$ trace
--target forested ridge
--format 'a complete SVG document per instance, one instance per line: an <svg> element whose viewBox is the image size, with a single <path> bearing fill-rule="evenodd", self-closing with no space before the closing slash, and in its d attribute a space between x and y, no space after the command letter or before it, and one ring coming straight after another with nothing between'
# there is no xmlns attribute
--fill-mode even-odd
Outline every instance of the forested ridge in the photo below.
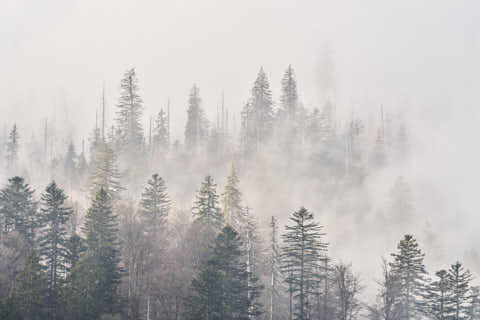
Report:
<svg viewBox="0 0 480 320"><path fill-rule="evenodd" d="M429 249L434 248L437 240L433 234L417 236L412 224L423 225L416 212L411 189L400 168L412 155L408 118L402 114L390 113L381 106L374 122L353 114L347 119L337 118L334 98L319 108L308 108L302 104L293 66L288 66L281 81L281 93L275 99L267 74L261 67L240 113L236 115L222 102L213 121L206 117L199 86L193 85L186 101L187 120L182 141L172 138L170 104L166 105L146 121L140 83L135 69L128 69L121 79L114 120L106 123L104 98L90 136L77 140L57 130L48 119L42 125L42 134L29 136L30 131L13 123L0 137L0 164L5 177L0 193L0 319L234 319L411 320L415 319L462 320L480 319L480 292L473 275L462 261L442 261L444 268L430 269L425 262L428 253L420 239L426 240ZM386 233L396 237L397 246L377 257L378 271L376 275L360 274L355 267L363 259L373 259L362 239L362 232L366 238L376 233ZM387 168L395 171L386 208L373 212L366 184ZM330 248L338 243L360 253L346 260L331 253ZM350 233L348 237L329 236L332 228ZM305 203L298 203L298 199L316 199ZM353 235L352 226L360 230Z"/></svg>

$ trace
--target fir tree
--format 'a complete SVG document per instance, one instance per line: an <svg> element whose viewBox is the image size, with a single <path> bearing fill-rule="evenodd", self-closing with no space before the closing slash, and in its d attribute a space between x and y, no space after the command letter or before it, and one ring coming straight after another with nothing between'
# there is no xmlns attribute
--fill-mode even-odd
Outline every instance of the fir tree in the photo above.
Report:
<svg viewBox="0 0 480 320"><path fill-rule="evenodd" d="M220 231L224 224L224 217L219 206L218 196L216 190L216 185L213 180L212 176L206 176L202 184L200 189L197 193L196 198L194 205L192 209L192 214L194 219L194 223L199 223L203 225L208 226L214 230Z"/></svg>
<svg viewBox="0 0 480 320"><path fill-rule="evenodd" d="M199 88L195 85L192 86L188 100L187 121L185 129L185 143L186 147L191 149L199 146L205 142L207 137L208 129L208 124L206 118L205 118L203 109L201 107L201 99L199 93Z"/></svg>
<svg viewBox="0 0 480 320"><path fill-rule="evenodd" d="M120 185L120 175L117 164L117 156L111 147L106 143L102 143L99 148L98 152L96 153L95 158L90 168L88 180L89 196L92 199L96 197L100 189L104 189L111 197L115 198L123 189Z"/></svg>
<svg viewBox="0 0 480 320"><path fill-rule="evenodd" d="M249 274L244 260L244 256L241 239L237 232L229 226L225 226L216 239L211 256L202 263L197 276L192 280L191 289L191 293L186 300L186 319L207 319L212 320L235 319L249 319L261 315L261 306L258 301L262 288L258 283L257 279L251 276L249 281Z"/></svg>
<svg viewBox="0 0 480 320"><path fill-rule="evenodd" d="M434 319L439 320L447 320L452 308L451 301L451 294L449 291L447 276L447 270L440 270L435 273L437 280L433 281L428 287L427 302L428 312L432 315Z"/></svg>
<svg viewBox="0 0 480 320"><path fill-rule="evenodd" d="M153 139L153 148L154 152L161 151L167 151L170 143L169 126L167 115L162 108L156 117L155 121Z"/></svg>
<svg viewBox="0 0 480 320"><path fill-rule="evenodd" d="M12 294L13 305L15 309L15 313L19 315L19 319L28 320L42 320L47 318L46 307L47 280L41 264L39 258L34 250L31 250L28 254L24 269L18 276L16 281L16 285Z"/></svg>
<svg viewBox="0 0 480 320"><path fill-rule="evenodd" d="M446 280L449 290L451 294L451 312L449 312L449 319L458 320L463 320L468 318L469 303L470 297L470 283L473 277L469 270L465 270L461 263L457 261L457 262L450 267L446 275Z"/></svg>
<svg viewBox="0 0 480 320"><path fill-rule="evenodd" d="M476 287L471 287L471 291L470 300L468 311L468 320L476 320L480 319L480 291L479 287L475 286Z"/></svg>
<svg viewBox="0 0 480 320"><path fill-rule="evenodd" d="M14 230L18 231L23 237L30 248L34 245L35 235L35 230L39 227L40 223L37 216L37 202L35 201L33 196L34 192L22 177L16 176L8 180L9 184L5 188L0 191L0 222L3 224L2 227L3 232L8 232Z"/></svg>
<svg viewBox="0 0 480 320"><path fill-rule="evenodd" d="M119 288L122 272L120 265L120 254L118 232L118 223L116 215L112 211L111 197L101 188L88 211L85 223L82 229L86 236L85 242L87 249L85 253L78 262L73 270L71 277L71 282L68 294L72 314L70 318L75 319L98 319L105 314L114 314L119 312L121 299L119 293Z"/></svg>
<svg viewBox="0 0 480 320"><path fill-rule="evenodd" d="M281 274L280 265L281 267L280 253L280 249L278 243L278 226L277 219L272 215L270 225L269 249L268 258L268 267L269 283L268 287L269 301L269 319L271 320L279 318L279 299L281 295L279 290L280 286Z"/></svg>
<svg viewBox="0 0 480 320"><path fill-rule="evenodd" d="M268 79L262 67L258 74L258 75L251 92L251 97L245 106L242 111L242 133L241 131L242 144L245 152L248 152L257 150L261 144L267 140L271 135L273 124L273 105L272 96Z"/></svg>
<svg viewBox="0 0 480 320"><path fill-rule="evenodd" d="M12 130L10 131L6 145L6 158L7 164L9 168L14 168L16 165L18 161L19 143L19 135L16 124L14 124Z"/></svg>
<svg viewBox="0 0 480 320"><path fill-rule="evenodd" d="M121 89L119 101L117 105L118 110L117 111L116 126L118 131L117 139L121 146L122 150L131 156L137 156L136 152L141 151L144 139L141 121L143 110L143 101L139 94L138 79L134 68L133 68L126 71L122 80L121 81Z"/></svg>
<svg viewBox="0 0 480 320"><path fill-rule="evenodd" d="M234 165L232 164L225 188L224 192L222 194L221 200L223 207L223 213L225 217L226 222L237 230L240 230L240 227L245 225L246 219L244 209L241 204L241 200L242 196L241 192L238 187L239 181Z"/></svg>
<svg viewBox="0 0 480 320"><path fill-rule="evenodd" d="M411 235L405 235L398 245L398 252L392 254L394 261L390 263L393 275L399 280L399 292L398 307L401 309L400 320L406 320L415 319L419 317L425 309L426 285L426 277L427 273L423 262L424 256L415 238Z"/></svg>
<svg viewBox="0 0 480 320"><path fill-rule="evenodd" d="M142 198L140 204L141 209L140 212L141 218L148 234L160 231L168 215L170 207L170 201L166 189L164 180L157 174L153 174L151 178L148 181L144 191L142 194Z"/></svg>
<svg viewBox="0 0 480 320"><path fill-rule="evenodd" d="M66 243L66 254L67 274L70 275L77 263L80 259L81 255L85 252L86 248L84 239L74 232L68 239Z"/></svg>
<svg viewBox="0 0 480 320"><path fill-rule="evenodd" d="M66 242L67 244L67 232L66 227L69 217L72 213L72 209L65 204L67 198L62 189L58 188L54 181L47 186L45 193L41 196L42 206L40 210L40 216L42 227L39 239L39 248L42 259L45 263L47 271L47 282L48 286L47 299L48 314L50 319L57 319L59 315L60 300L67 267L66 259L67 255Z"/></svg>
<svg viewBox="0 0 480 320"><path fill-rule="evenodd" d="M285 72L281 82L282 92L280 100L282 113L284 113L287 118L291 121L295 121L297 110L298 102L297 83L296 85L295 73L291 65L289 65Z"/></svg>
<svg viewBox="0 0 480 320"><path fill-rule="evenodd" d="M282 268L286 273L286 283L290 285L293 294L294 302L294 308L293 315L295 320L301 320L310 319L310 315L312 311L314 299L318 292L318 287L321 282L322 274L317 272L323 268L321 263L324 258L324 252L328 245L322 241L324 234L320 225L314 221L313 214L303 207L293 213L291 219L292 225L286 227L286 233L282 235L284 245L282 249Z"/></svg>

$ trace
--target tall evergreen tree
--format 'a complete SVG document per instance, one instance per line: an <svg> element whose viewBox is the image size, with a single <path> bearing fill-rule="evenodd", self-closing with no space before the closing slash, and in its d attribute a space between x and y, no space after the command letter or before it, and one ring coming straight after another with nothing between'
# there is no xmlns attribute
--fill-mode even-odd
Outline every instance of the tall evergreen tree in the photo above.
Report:
<svg viewBox="0 0 480 320"><path fill-rule="evenodd" d="M156 172L148 181L143 193L142 194L142 198L140 204L141 209L140 212L141 218L148 233L152 233L156 231L160 231L168 215L170 207L170 201L166 189L165 182Z"/></svg>
<svg viewBox="0 0 480 320"><path fill-rule="evenodd" d="M469 308L468 309L468 317L466 317L470 320L476 320L480 319L480 290L478 286L473 286L475 287L471 287L470 304Z"/></svg>
<svg viewBox="0 0 480 320"><path fill-rule="evenodd" d="M208 131L208 123L205 117L204 112L201 106L201 99L199 93L199 88L194 84L190 92L188 103L187 117L187 121L185 129L185 143L186 147L191 149L199 146L205 142L207 137Z"/></svg>
<svg viewBox="0 0 480 320"><path fill-rule="evenodd" d="M298 320L303 320L310 319L313 306L314 299L318 292L318 286L321 284L322 274L317 271L322 270L322 264L327 246L322 239L325 234L321 231L323 227L314 221L313 214L309 212L306 208L302 207L298 211L294 212L290 219L292 225L286 225L286 233L282 235L284 244L282 252L282 257L283 263L282 268L286 273L286 283L290 285L293 293L294 303L293 319Z"/></svg>
<svg viewBox="0 0 480 320"><path fill-rule="evenodd" d="M153 142L153 148L154 152L167 151L170 143L170 138L168 118L166 114L162 108L155 119L154 127Z"/></svg>
<svg viewBox="0 0 480 320"><path fill-rule="evenodd" d="M39 227L40 223L37 216L37 209L38 205L33 196L34 192L22 177L16 176L9 179L6 187L0 191L0 221L2 224L2 232L8 232L14 230L18 231L23 236L29 247L33 247L35 238L35 230Z"/></svg>
<svg viewBox="0 0 480 320"><path fill-rule="evenodd" d="M47 281L48 287L46 304L48 309L48 314L49 318L54 320L59 317L59 313L62 291L65 278L65 271L67 267L66 259L67 255L66 242L67 244L67 230L66 225L68 221L69 217L72 213L72 209L66 205L67 196L65 195L63 190L58 187L54 181L47 186L47 188L41 198L42 204L40 211L40 216L42 227L39 238L39 253L46 266L47 272Z"/></svg>
<svg viewBox="0 0 480 320"><path fill-rule="evenodd" d="M248 102L244 107L242 111L242 131L241 133L242 145L245 152L255 151L259 148L261 143L265 142L271 135L273 126L273 104L269 81L262 67L259 72L251 92L251 96Z"/></svg>
<svg viewBox="0 0 480 320"><path fill-rule="evenodd" d="M447 276L447 270L440 270L435 273L437 280L431 282L428 288L427 303L428 311L434 319L439 320L447 320L452 308L451 301L451 294L449 291Z"/></svg>
<svg viewBox="0 0 480 320"><path fill-rule="evenodd" d="M121 88L119 101L117 105L118 110L117 111L116 126L118 131L117 140L121 144L123 152L126 152L127 155L135 157L142 148L144 140L143 130L141 122L143 111L143 101L139 94L138 79L134 68L133 68L126 71L122 80L121 81Z"/></svg>
<svg viewBox="0 0 480 320"><path fill-rule="evenodd" d="M216 184L211 176L206 176L202 183L201 187L197 193L195 202L192 211L194 223L200 223L204 225L209 226L215 230L220 231L224 224L224 217L221 210L219 206L219 197L216 191Z"/></svg>
<svg viewBox="0 0 480 320"><path fill-rule="evenodd" d="M10 131L6 145L6 158L7 164L9 168L14 168L16 165L18 161L19 143L19 139L20 139L18 131L17 126L18 125L14 124L12 130Z"/></svg>
<svg viewBox="0 0 480 320"><path fill-rule="evenodd" d="M239 232L241 226L244 226L246 222L245 211L241 203L242 194L238 187L239 181L234 164L232 164L225 188L224 192L222 194L221 200L223 208L223 213L225 217L226 222L233 227Z"/></svg>
<svg viewBox="0 0 480 320"><path fill-rule="evenodd" d="M187 319L205 319L212 320L235 319L249 319L261 315L261 306L258 301L262 288L258 283L257 279L251 276L249 281L249 275L245 262L241 239L237 232L229 226L225 226L216 239L211 256L201 264L197 276L192 280L191 289L191 293L186 300L186 315Z"/></svg>
<svg viewBox="0 0 480 320"><path fill-rule="evenodd" d="M461 320L468 319L468 314L470 299L470 284L473 278L473 277L469 270L465 270L462 264L458 261L450 267L447 273L446 278L447 283L449 290L451 294L451 311L449 314L449 319L457 320Z"/></svg>
<svg viewBox="0 0 480 320"><path fill-rule="evenodd" d="M97 152L89 171L88 181L89 197L94 200L100 189L104 189L111 197L115 198L123 189L120 184L120 175L117 163L117 157L113 149L106 143L102 143Z"/></svg>
<svg viewBox="0 0 480 320"><path fill-rule="evenodd" d="M276 218L272 215L270 225L269 249L268 256L268 267L269 283L268 287L269 301L269 319L271 320L279 318L280 314L280 306L279 299L281 295L280 290L281 273L281 269L280 248L278 244L278 223Z"/></svg>
<svg viewBox="0 0 480 320"><path fill-rule="evenodd" d="M34 250L30 250L26 260L24 270L17 276L16 285L12 293L13 306L20 319L25 320L42 320L47 318L46 308L47 286L46 276L44 272L38 256Z"/></svg>
<svg viewBox="0 0 480 320"><path fill-rule="evenodd" d="M85 241L87 249L85 253L78 262L72 272L68 296L71 304L69 306L71 319L98 319L105 314L115 314L119 312L121 307L121 301L119 289L122 273L120 265L120 255L117 216L113 213L110 195L101 188L87 213L85 224L82 229L86 237Z"/></svg>
<svg viewBox="0 0 480 320"><path fill-rule="evenodd" d="M411 235L405 235L398 245L398 252L392 254L394 261L390 263L392 272L399 282L399 297L398 301L401 312L400 316L400 320L405 320L416 319L421 316L425 309L426 285L426 277L427 273L423 262L424 256L415 238Z"/></svg>
<svg viewBox="0 0 480 320"><path fill-rule="evenodd" d="M282 92L280 99L281 105L281 110L290 121L295 121L297 110L298 104L298 100L297 85L295 77L295 73L291 65L289 65L285 72L281 82Z"/></svg>

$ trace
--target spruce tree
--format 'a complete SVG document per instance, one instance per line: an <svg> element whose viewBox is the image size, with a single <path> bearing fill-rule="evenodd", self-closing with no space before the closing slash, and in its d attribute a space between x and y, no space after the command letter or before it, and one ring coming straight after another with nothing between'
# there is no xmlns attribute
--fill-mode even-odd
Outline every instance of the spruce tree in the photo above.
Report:
<svg viewBox="0 0 480 320"><path fill-rule="evenodd" d="M217 195L216 188L217 186L211 176L206 176L202 183L201 187L197 193L193 208L192 209L192 214L194 219L194 223L201 224L207 226L216 231L220 231L224 224L224 217L219 206L219 196Z"/></svg>
<svg viewBox="0 0 480 320"><path fill-rule="evenodd" d="M167 151L170 143L169 125L167 115L162 108L156 117L154 126L153 143L153 152Z"/></svg>
<svg viewBox="0 0 480 320"><path fill-rule="evenodd" d="M199 88L194 84L190 92L188 103L187 117L187 121L185 129L185 144L187 148L192 149L197 147L204 143L206 140L208 132L208 123L205 117L204 112L201 106L201 99L199 93Z"/></svg>
<svg viewBox="0 0 480 320"><path fill-rule="evenodd" d="M286 274L285 282L289 285L293 293L294 303L293 319L298 320L304 320L309 319L313 308L313 303L318 292L318 288L322 279L322 273L318 272L322 269L322 262L324 258L327 245L322 239L325 235L322 231L323 227L314 221L313 214L309 212L306 208L302 207L298 211L294 212L290 220L293 224L285 226L287 232L282 235L284 244L282 251L282 269Z"/></svg>
<svg viewBox="0 0 480 320"><path fill-rule="evenodd" d="M257 151L261 144L265 142L271 136L273 125L273 104L269 81L262 67L259 72L251 92L251 96L249 100L242 110L242 133L241 131L242 146L245 152Z"/></svg>
<svg viewBox="0 0 480 320"><path fill-rule="evenodd" d="M446 275L446 280L449 290L451 294L451 309L449 313L449 319L456 320L463 320L468 318L468 314L470 299L470 283L473 277L469 270L465 270L461 263L457 261L455 264L451 265Z"/></svg>
<svg viewBox="0 0 480 320"><path fill-rule="evenodd" d="M428 287L427 301L427 305L428 311L434 319L439 320L447 320L450 313L452 309L451 300L451 294L449 291L447 276L447 270L440 270L435 273L437 278L434 282L433 280Z"/></svg>
<svg viewBox="0 0 480 320"><path fill-rule="evenodd" d="M82 230L86 236L85 242L87 249L78 262L72 272L68 294L72 319L98 319L105 314L114 314L119 312L121 299L119 293L119 288L122 272L120 265L120 255L117 216L113 213L110 195L105 190L100 189L87 213L86 220Z"/></svg>
<svg viewBox="0 0 480 320"><path fill-rule="evenodd" d="M16 285L12 293L13 306L20 319L29 320L42 320L47 318L46 306L47 288L47 279L39 258L35 251L32 249L28 254L24 269L17 277L16 281Z"/></svg>
<svg viewBox="0 0 480 320"><path fill-rule="evenodd" d="M295 121L296 114L297 112L298 102L297 83L296 85L295 73L291 65L289 65L285 72L281 82L282 92L280 99L282 113L286 116L289 121Z"/></svg>
<svg viewBox="0 0 480 320"><path fill-rule="evenodd" d="M0 191L0 221L2 224L2 232L8 232L14 230L18 231L23 237L29 247L33 247L35 238L35 230L39 227L40 223L37 216L37 207L38 205L33 196L34 192L22 177L16 176L9 179L6 187Z"/></svg>
<svg viewBox="0 0 480 320"><path fill-rule="evenodd" d="M398 252L392 254L394 261L390 263L393 275L399 280L399 295L398 304L401 311L400 320L406 320L415 319L421 316L426 307L425 303L426 291L426 279L427 273L423 262L424 258L424 254L419 247L415 238L411 235L405 235L398 245Z"/></svg>
<svg viewBox="0 0 480 320"><path fill-rule="evenodd" d="M478 286L473 286L475 287L471 287L470 304L469 304L467 320L476 320L480 319L480 290Z"/></svg>
<svg viewBox="0 0 480 320"><path fill-rule="evenodd" d="M40 211L40 217L42 225L39 238L39 253L46 266L48 287L46 304L48 309L48 315L50 319L57 319L59 315L59 311L63 286L65 278L67 251L66 247L67 239L67 230L66 225L72 212L71 208L67 206L65 202L67 198L62 189L59 188L53 180L47 187L41 198L42 204Z"/></svg>
<svg viewBox="0 0 480 320"><path fill-rule="evenodd" d="M139 94L138 79L134 68L133 68L126 71L122 80L121 81L121 88L119 101L117 105L118 110L117 111L116 126L118 131L117 136L118 143L120 144L123 151L130 156L138 156L137 152L142 149L144 138L141 121L143 110L143 101Z"/></svg>
<svg viewBox="0 0 480 320"><path fill-rule="evenodd" d="M18 125L14 124L12 130L10 131L6 145L6 157L7 165L10 169L15 168L16 165L18 161L19 143L19 135L18 131L17 126Z"/></svg>
<svg viewBox="0 0 480 320"><path fill-rule="evenodd" d="M140 205L141 208L140 215L142 221L146 232L152 234L161 230L169 213L170 205L169 197L166 191L165 181L155 172L148 181L146 186L142 194Z"/></svg>
<svg viewBox="0 0 480 320"><path fill-rule="evenodd" d="M235 319L250 319L261 315L261 305L257 302L263 288L258 283L258 279L249 276L245 262L242 242L238 233L229 226L225 226L217 237L211 254L200 266L197 276L192 281L190 294L186 300L186 319L207 319L212 320Z"/></svg>
<svg viewBox="0 0 480 320"><path fill-rule="evenodd" d="M89 170L88 183L89 195L90 199L94 199L98 193L100 189L104 189L112 198L116 198L123 189L120 184L120 175L117 163L117 156L108 143L102 143L99 147L92 164Z"/></svg>
<svg viewBox="0 0 480 320"><path fill-rule="evenodd" d="M233 227L239 232L241 226L244 226L246 222L245 211L241 203L242 194L238 187L239 181L233 162L232 164L229 175L227 178L227 183L224 190L222 194L221 200L223 208L223 213L225 217L226 222Z"/></svg>

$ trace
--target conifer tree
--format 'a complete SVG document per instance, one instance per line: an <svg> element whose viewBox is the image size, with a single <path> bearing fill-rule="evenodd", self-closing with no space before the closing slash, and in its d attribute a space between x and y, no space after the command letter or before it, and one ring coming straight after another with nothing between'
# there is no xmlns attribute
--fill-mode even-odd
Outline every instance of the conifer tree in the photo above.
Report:
<svg viewBox="0 0 480 320"><path fill-rule="evenodd" d="M268 287L269 301L269 319L271 320L279 318L279 297L281 296L280 289L281 271L280 248L278 244L278 223L276 218L272 215L270 225L269 249L268 258L268 267L269 283Z"/></svg>
<svg viewBox="0 0 480 320"><path fill-rule="evenodd" d="M426 279L427 273L423 262L424 256L415 238L411 235L406 234L398 245L398 252L392 254L394 261L390 263L393 275L399 280L399 292L398 307L401 311L400 320L406 320L415 319L422 315L425 309L426 285Z"/></svg>
<svg viewBox="0 0 480 320"><path fill-rule="evenodd" d="M217 231L220 231L224 224L224 217L219 206L219 196L217 195L216 188L217 186L211 176L206 176L202 183L201 187L197 193L196 198L194 205L192 209L192 214L194 219L194 223L199 223L210 227Z"/></svg>
<svg viewBox="0 0 480 320"><path fill-rule="evenodd" d="M266 141L271 136L273 125L273 105L272 96L268 79L262 67L259 72L251 92L251 96L249 100L242 110L242 129L241 136L243 148L245 152L255 151L259 148L260 144Z"/></svg>
<svg viewBox="0 0 480 320"><path fill-rule="evenodd" d="M147 233L152 233L160 231L168 215L170 204L169 196L166 191L165 181L155 172L148 181L143 193L142 194L142 198L140 204L141 208L140 213L142 221L146 229Z"/></svg>
<svg viewBox="0 0 480 320"><path fill-rule="evenodd" d="M285 72L281 82L282 86L282 92L280 100L282 111L285 115L290 121L295 121L297 110L298 104L298 100L297 85L295 77L295 73L291 65L289 65Z"/></svg>
<svg viewBox="0 0 480 320"><path fill-rule="evenodd" d="M123 151L130 156L138 156L137 152L141 150L144 141L143 128L141 122L143 111L143 101L139 94L138 79L134 68L133 68L126 71L122 80L121 81L121 88L119 101L117 105L118 111L117 109L116 127L118 131L117 136L118 143L120 144Z"/></svg>
<svg viewBox="0 0 480 320"><path fill-rule="evenodd" d="M302 207L298 211L294 212L290 219L292 225L286 225L286 233L282 235L284 245L282 249L282 268L286 273L285 282L290 285L293 293L294 303L293 319L298 320L304 320L309 319L312 311L314 299L318 292L318 286L321 284L322 274L317 271L322 270L322 262L327 245L322 239L325 234L321 231L323 227L314 221L313 214L309 212L306 208Z"/></svg>
<svg viewBox="0 0 480 320"><path fill-rule="evenodd" d="M467 320L476 320L480 319L480 290L478 286L473 286L475 287L471 287L470 304L469 304Z"/></svg>
<svg viewBox="0 0 480 320"><path fill-rule="evenodd" d="M120 185L120 175L117 163L117 156L111 147L106 143L102 143L99 148L96 154L93 162L90 168L89 173L88 181L89 197L92 199L96 197L100 189L104 189L112 198L116 198L123 189Z"/></svg>
<svg viewBox="0 0 480 320"><path fill-rule="evenodd" d="M186 319L207 319L212 320L235 319L251 319L261 314L261 306L258 301L262 288L258 283L258 279L249 276L245 262L241 239L237 232L227 225L217 237L211 254L200 266L197 276L191 282L191 293L186 300Z"/></svg>
<svg viewBox="0 0 480 320"><path fill-rule="evenodd" d="M233 227L238 231L240 230L240 226L244 226L246 222L245 212L242 206L241 202L242 194L238 187L239 181L234 164L232 164L225 188L224 192L222 194L221 200L223 207L223 213L225 217L226 222Z"/></svg>
<svg viewBox="0 0 480 320"><path fill-rule="evenodd" d="M47 272L47 281L48 287L46 304L48 309L48 315L50 319L57 319L59 315L60 301L65 277L67 251L66 247L67 239L67 230L66 225L72 212L71 208L67 206L65 202L67 198L62 189L59 188L53 180L47 187L41 198L42 204L40 211L40 217L42 225L39 240L39 253L46 266Z"/></svg>
<svg viewBox="0 0 480 320"><path fill-rule="evenodd" d="M162 108L157 116L155 120L153 140L153 148L154 152L163 151L169 150L168 149L170 142L169 125L167 115Z"/></svg>
<svg viewBox="0 0 480 320"><path fill-rule="evenodd" d="M186 147L190 149L195 148L199 146L205 142L207 137L208 131L208 123L205 117L204 112L201 106L201 99L199 93L199 88L194 84L190 92L188 103L187 117L187 121L185 129L185 143Z"/></svg>
<svg viewBox="0 0 480 320"><path fill-rule="evenodd" d="M30 320L42 320L47 318L46 307L47 287L46 274L45 276L39 257L33 249L28 254L24 269L18 276L16 281L16 285L12 294L13 305L15 309L15 313L19 315L19 319Z"/></svg>
<svg viewBox="0 0 480 320"><path fill-rule="evenodd" d="M19 143L19 135L18 131L17 126L18 125L14 124L12 130L10 131L6 145L6 158L7 164L9 168L14 168L18 161Z"/></svg>
<svg viewBox="0 0 480 320"><path fill-rule="evenodd" d="M467 319L468 315L469 305L470 301L470 283L473 277L469 270L465 270L461 263L457 261L457 262L450 267L446 275L446 280L449 290L451 294L451 309L449 313L449 319L458 320L462 320Z"/></svg>
<svg viewBox="0 0 480 320"><path fill-rule="evenodd" d="M40 225L37 215L37 207L38 205L33 196L34 192L22 177L16 176L9 179L6 187L0 191L0 221L2 224L2 232L8 232L14 230L18 231L23 237L29 247L33 247L35 238L35 231Z"/></svg>
<svg viewBox="0 0 480 320"><path fill-rule="evenodd" d="M380 287L377 296L376 305L369 307L369 319L376 320L399 320L401 314L400 305L397 301L401 298L399 296L400 290L400 283L387 262L383 257L382 260L382 278L378 283Z"/></svg>
<svg viewBox="0 0 480 320"><path fill-rule="evenodd" d="M115 314L119 312L121 299L119 293L119 288L122 272L120 265L120 255L117 218L112 209L111 198L105 190L100 189L88 211L85 223L82 229L86 237L85 242L87 249L78 262L72 272L68 294L72 319L98 319L105 314Z"/></svg>
<svg viewBox="0 0 480 320"><path fill-rule="evenodd" d="M432 281L428 287L427 302L428 311L434 319L439 320L447 320L452 308L451 301L451 294L449 291L447 276L447 270L440 270L435 273L437 280Z"/></svg>

